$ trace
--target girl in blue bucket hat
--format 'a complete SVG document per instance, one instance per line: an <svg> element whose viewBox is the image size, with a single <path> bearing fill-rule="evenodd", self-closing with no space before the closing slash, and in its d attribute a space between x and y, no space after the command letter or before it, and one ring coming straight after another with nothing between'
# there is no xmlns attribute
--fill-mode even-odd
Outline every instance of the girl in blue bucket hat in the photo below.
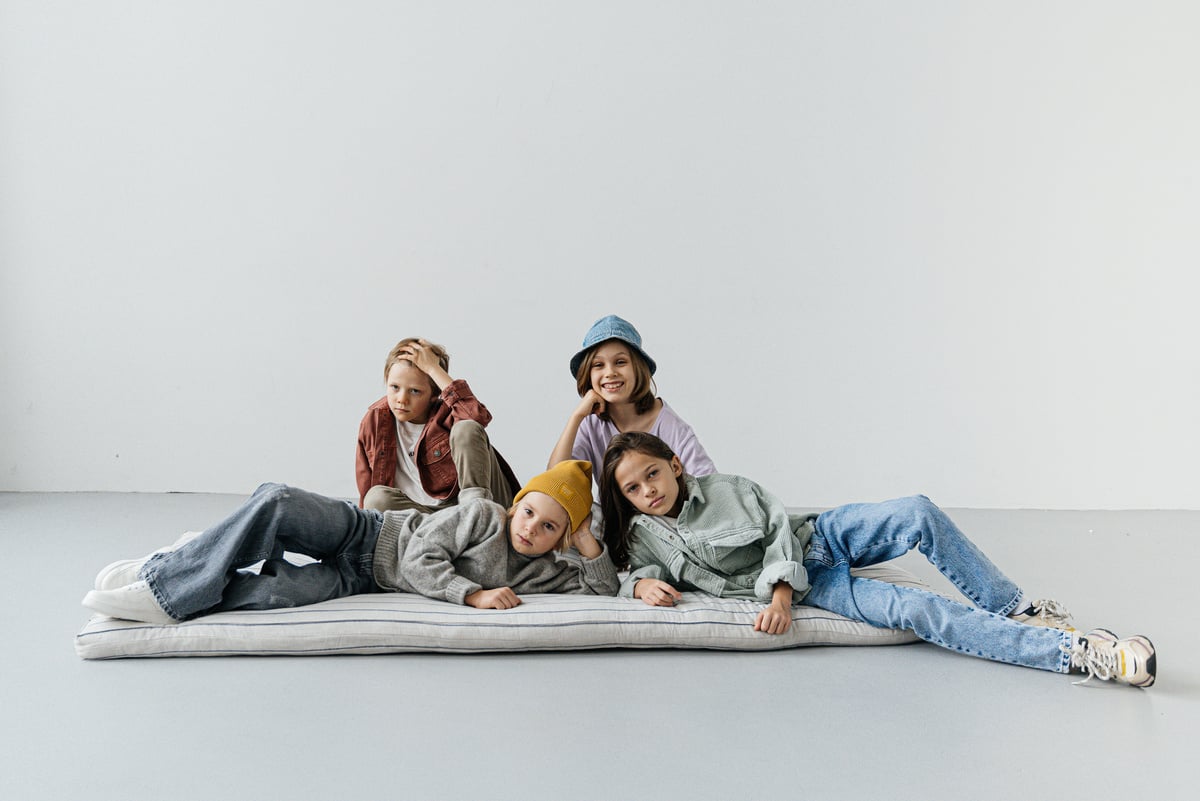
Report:
<svg viewBox="0 0 1200 801"><path fill-rule="evenodd" d="M595 322L585 335L581 349L570 359L570 368L581 400L573 411L549 459L548 468L566 459L586 460L600 466L610 441L620 432L644 432L653 434L669 444L690 475L708 475L717 471L691 426L658 396L652 377L656 371L657 364L643 349L641 336L632 324L617 315L608 315Z"/></svg>

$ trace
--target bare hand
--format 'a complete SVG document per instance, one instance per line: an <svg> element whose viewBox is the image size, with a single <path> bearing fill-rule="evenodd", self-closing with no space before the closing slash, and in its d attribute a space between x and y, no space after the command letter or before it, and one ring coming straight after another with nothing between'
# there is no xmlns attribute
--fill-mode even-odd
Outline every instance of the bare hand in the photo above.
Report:
<svg viewBox="0 0 1200 801"><path fill-rule="evenodd" d="M571 544L585 559L594 559L600 556L603 550L590 527L592 518L590 513L571 536Z"/></svg>
<svg viewBox="0 0 1200 801"><path fill-rule="evenodd" d="M481 609L510 609L520 604L521 600L511 588L507 587L488 590L479 590L468 595L464 598L464 602L470 606Z"/></svg>
<svg viewBox="0 0 1200 801"><path fill-rule="evenodd" d="M431 343L423 339L406 346L397 353L398 356L409 359L418 369L430 375L432 370L440 368L439 359L432 349Z"/></svg>
<svg viewBox="0 0 1200 801"><path fill-rule="evenodd" d="M786 633L791 626L792 620L790 608L771 603L758 614L754 626L754 630L774 635Z"/></svg>
<svg viewBox="0 0 1200 801"><path fill-rule="evenodd" d="M602 414L606 408L606 403L600 394L593 389L589 389L581 398L580 402L575 411L575 415L582 417L586 417L592 414Z"/></svg>
<svg viewBox="0 0 1200 801"><path fill-rule="evenodd" d="M654 606L672 606L682 597L680 592L671 585L660 580L647 578L638 581L634 587L634 597L639 598L647 604Z"/></svg>

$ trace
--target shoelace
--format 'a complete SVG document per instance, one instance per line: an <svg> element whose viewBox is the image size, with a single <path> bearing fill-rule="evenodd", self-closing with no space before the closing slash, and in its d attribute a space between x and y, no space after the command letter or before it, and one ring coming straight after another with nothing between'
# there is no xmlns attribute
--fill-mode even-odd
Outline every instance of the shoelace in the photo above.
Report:
<svg viewBox="0 0 1200 801"><path fill-rule="evenodd" d="M1032 606L1035 612L1035 617L1054 624L1067 625L1071 622L1072 616L1060 602L1050 599L1041 599L1034 602Z"/></svg>
<svg viewBox="0 0 1200 801"><path fill-rule="evenodd" d="M1119 662L1115 647L1098 648L1085 638L1080 638L1080 642L1074 647L1063 646L1063 650L1070 654L1070 666L1079 668L1089 675L1083 680L1072 683L1078 685L1085 684L1095 677L1107 682L1119 673Z"/></svg>

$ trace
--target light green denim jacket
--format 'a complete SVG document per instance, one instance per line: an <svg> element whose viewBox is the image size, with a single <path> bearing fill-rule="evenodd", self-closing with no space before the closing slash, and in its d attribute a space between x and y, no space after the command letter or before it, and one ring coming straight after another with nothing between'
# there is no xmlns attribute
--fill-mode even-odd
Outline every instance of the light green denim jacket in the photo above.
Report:
<svg viewBox="0 0 1200 801"><path fill-rule="evenodd" d="M814 515L789 516L782 502L749 479L735 475L713 474L700 477L685 477L688 493L677 519L678 531L673 531L657 517L641 514L632 520L629 543L630 573L621 586L619 595L632 598L635 582L646 577L662 580L681 590L698 590L722 597L749 598L770 602L774 585L782 580L793 586L793 603L799 603L810 587L802 561L812 536Z"/></svg>

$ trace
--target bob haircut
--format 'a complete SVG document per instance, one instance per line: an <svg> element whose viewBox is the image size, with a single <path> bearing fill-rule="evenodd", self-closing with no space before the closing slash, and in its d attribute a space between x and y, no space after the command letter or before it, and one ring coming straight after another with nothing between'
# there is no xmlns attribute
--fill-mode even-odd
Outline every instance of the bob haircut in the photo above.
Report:
<svg viewBox="0 0 1200 801"><path fill-rule="evenodd" d="M669 461L676 456L669 446L657 436L643 432L627 432L616 435L611 441L606 451L600 481L600 490L604 529L603 536L611 557L618 570L628 569L628 536L634 517L639 514L622 492L615 477L616 470L627 453L634 452ZM687 497L686 473L677 476L681 499Z"/></svg>
<svg viewBox="0 0 1200 801"><path fill-rule="evenodd" d="M618 339L611 339L599 343L587 352L576 373L577 393L581 398L592 388L591 373L592 363L598 349L612 341L626 345L634 371L635 381L632 393L632 402L638 414L644 414L652 408L656 397L656 388L648 365L637 349ZM607 422L611 421L606 411L598 416Z"/></svg>

